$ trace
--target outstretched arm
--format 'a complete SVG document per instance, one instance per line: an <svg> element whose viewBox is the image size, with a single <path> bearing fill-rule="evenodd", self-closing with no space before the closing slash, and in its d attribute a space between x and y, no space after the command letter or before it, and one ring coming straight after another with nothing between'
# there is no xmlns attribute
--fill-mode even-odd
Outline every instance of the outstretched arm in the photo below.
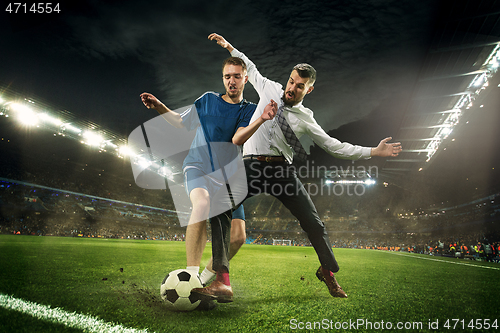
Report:
<svg viewBox="0 0 500 333"><path fill-rule="evenodd" d="M241 145L245 143L255 132L264 122L268 120L272 120L275 116L277 112L278 107L276 102L271 99L271 101L265 108L262 115L252 123L246 127L242 127L238 128L232 139L233 144L237 145Z"/></svg>
<svg viewBox="0 0 500 333"><path fill-rule="evenodd" d="M167 107L159 100L153 95L149 93L142 93L140 96L143 103L148 109L154 109L161 115L172 125L177 128L183 128L182 119L179 114L171 110Z"/></svg>
<svg viewBox="0 0 500 333"><path fill-rule="evenodd" d="M371 156L389 157L393 157L398 156L398 154L402 151L402 147L400 142L394 143L386 143L392 139L392 137L388 137L382 140L381 140L379 144L376 148L372 148L371 151Z"/></svg>
<svg viewBox="0 0 500 333"><path fill-rule="evenodd" d="M208 36L209 41L210 40L213 40L217 42L217 44L226 49L231 53L234 49L234 47L221 36L215 33L213 33Z"/></svg>
<svg viewBox="0 0 500 333"><path fill-rule="evenodd" d="M325 150L329 154L338 158L354 160L361 159L367 159L373 156L386 156L384 157L397 156L402 150L401 143L386 143L393 138L389 137L382 140L381 141L378 146L374 148L356 145L351 144L347 142L342 142L337 139L330 136L323 130L312 116L308 122L306 134L321 148Z"/></svg>
<svg viewBox="0 0 500 333"><path fill-rule="evenodd" d="M261 75L256 66L247 56L235 48L225 39L221 36L215 33L213 33L208 36L208 40L212 40L217 42L217 44L226 49L230 52L232 56L240 58L245 62L247 69L248 77L249 81L257 92L261 100L267 101L274 98L275 100L277 99L276 94L281 97L282 91L282 86L278 83L272 81L268 79Z"/></svg>

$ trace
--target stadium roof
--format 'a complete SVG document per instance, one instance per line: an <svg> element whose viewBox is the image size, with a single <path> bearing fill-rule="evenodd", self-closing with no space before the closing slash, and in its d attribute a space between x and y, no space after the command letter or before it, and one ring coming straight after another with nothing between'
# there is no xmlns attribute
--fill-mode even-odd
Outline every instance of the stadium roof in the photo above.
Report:
<svg viewBox="0 0 500 333"><path fill-rule="evenodd" d="M468 1L465 7L463 2L450 1L446 17L439 22L422 67L410 101L407 107L398 133L394 140L402 142L405 151L396 158L389 159L383 164L382 172L396 176L422 171L429 166L436 157L453 139L449 136L453 130L465 123L473 110L480 108L491 91L498 88L499 81L498 68L500 60L500 2Z"/></svg>
<svg viewBox="0 0 500 333"><path fill-rule="evenodd" d="M149 149L147 151L127 142L126 138L104 126L92 121L85 117L78 116L66 110L58 110L52 106L32 97L25 97L9 88L0 86L0 116L17 118L19 122L31 127L41 127L47 129L57 135L76 140L83 144L94 147L100 152L107 152L122 158L127 157L131 159L132 164L142 171L148 169L178 183L183 183L181 164L175 164L173 160L166 163L162 157L154 156Z"/></svg>
<svg viewBox="0 0 500 333"><path fill-rule="evenodd" d="M20 122L30 126L42 127L52 130L56 134L78 140L86 144L93 144L101 150L111 149L116 151L119 156L118 149L121 145L126 145L126 139L120 135L106 127L88 119L74 114L70 111L58 109L35 97L23 95L7 87L0 86L0 116L10 117L8 116L16 117ZM98 142L91 142L85 135L86 132L92 132L99 136Z"/></svg>

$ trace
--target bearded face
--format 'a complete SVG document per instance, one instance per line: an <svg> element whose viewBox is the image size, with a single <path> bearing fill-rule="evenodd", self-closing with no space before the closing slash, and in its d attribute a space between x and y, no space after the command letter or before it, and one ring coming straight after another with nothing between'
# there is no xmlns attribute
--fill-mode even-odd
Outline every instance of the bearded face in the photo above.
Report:
<svg viewBox="0 0 500 333"><path fill-rule="evenodd" d="M287 83L283 97L283 100L286 106L293 106L301 102L306 95L311 92L315 88L309 84L309 78L304 78L300 76L296 70L293 70Z"/></svg>

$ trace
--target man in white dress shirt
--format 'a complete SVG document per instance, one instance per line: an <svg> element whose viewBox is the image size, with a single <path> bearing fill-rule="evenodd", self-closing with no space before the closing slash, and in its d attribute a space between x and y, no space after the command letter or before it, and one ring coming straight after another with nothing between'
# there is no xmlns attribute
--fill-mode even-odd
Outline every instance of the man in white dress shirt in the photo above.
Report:
<svg viewBox="0 0 500 333"><path fill-rule="evenodd" d="M294 158L306 153L302 146L297 147L292 141L304 135L308 136L329 154L342 159L367 159L373 156L397 156L402 150L401 143L389 143L390 137L383 139L376 148L358 146L343 142L329 136L314 119L313 112L302 104L304 97L313 91L316 73L313 67L307 64L300 64L294 67L284 90L282 85L263 77L252 62L241 52L236 49L220 35L213 33L207 37L215 41L230 52L232 56L243 59L247 67L249 80L259 95L260 101L251 121L263 112L266 101L273 100L278 102L278 113L274 120L265 122L243 146L243 155L249 190L247 198L262 193L271 194L281 201L297 219L306 233L317 254L321 264L316 273L318 279L326 284L330 293L334 297L346 298L347 294L342 289L333 275L340 269L334 256L326 230L308 193L297 176L294 168L290 166ZM222 245L213 243L213 268L217 271L229 272L228 254L229 239L225 239ZM210 299L223 299L232 294L232 289L216 280L210 286L194 290ZM211 218L211 223L222 228L230 228L231 212ZM288 124L288 129L279 123L280 111Z"/></svg>

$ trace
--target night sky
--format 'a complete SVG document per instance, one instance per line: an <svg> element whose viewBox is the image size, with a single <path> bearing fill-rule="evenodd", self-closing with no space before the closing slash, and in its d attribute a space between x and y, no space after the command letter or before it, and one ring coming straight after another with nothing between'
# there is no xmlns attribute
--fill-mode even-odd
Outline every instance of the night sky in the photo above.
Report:
<svg viewBox="0 0 500 333"><path fill-rule="evenodd" d="M127 130L154 116L142 107L138 95L144 91L156 94L168 107L177 108L189 104L206 91L223 91L219 64L230 54L206 38L212 32L218 32L254 61L263 75L284 84L293 66L300 62L308 62L318 70L318 78L313 95L308 96L304 104L314 110L316 118L327 131L366 116L389 98L403 96L411 89L426 51L438 11L435 1L399 1L326 1L290 2L247 1L231 2L151 1L146 4L140 1L76 1L70 6L61 4L61 14L3 14L0 26L2 72L0 82L17 91L42 98L49 103L128 135ZM244 98L257 102L257 96L249 84Z"/></svg>
<svg viewBox="0 0 500 333"><path fill-rule="evenodd" d="M310 63L319 72L314 91L304 99L304 105L312 109L319 124L338 139L373 147L383 138L397 132L437 24L447 7L437 0L293 1L244 0L240 1L131 1L74 1L60 4L60 14L6 13L3 7L0 19L0 85L53 106L58 110L67 110L78 117L92 121L126 137L139 125L157 115L154 110L147 110L140 101L139 94L146 91L154 94L173 110L189 104L206 91L223 91L220 63L230 54L206 37L213 32L219 33L254 62L264 76L284 84L293 66L302 62ZM429 171L436 175L448 173L451 165L456 166L468 159L468 153L479 150L474 144L461 146L453 157L439 156L442 163ZM487 141L491 155L498 145L494 145L496 129L492 128L487 133L479 127L478 133L464 132L464 136L473 139L481 133ZM248 83L244 96L248 100L258 102L256 93ZM498 158L483 161L485 169L495 167ZM332 163L325 155L312 149L317 159ZM491 126L492 120L483 118L482 123Z"/></svg>

